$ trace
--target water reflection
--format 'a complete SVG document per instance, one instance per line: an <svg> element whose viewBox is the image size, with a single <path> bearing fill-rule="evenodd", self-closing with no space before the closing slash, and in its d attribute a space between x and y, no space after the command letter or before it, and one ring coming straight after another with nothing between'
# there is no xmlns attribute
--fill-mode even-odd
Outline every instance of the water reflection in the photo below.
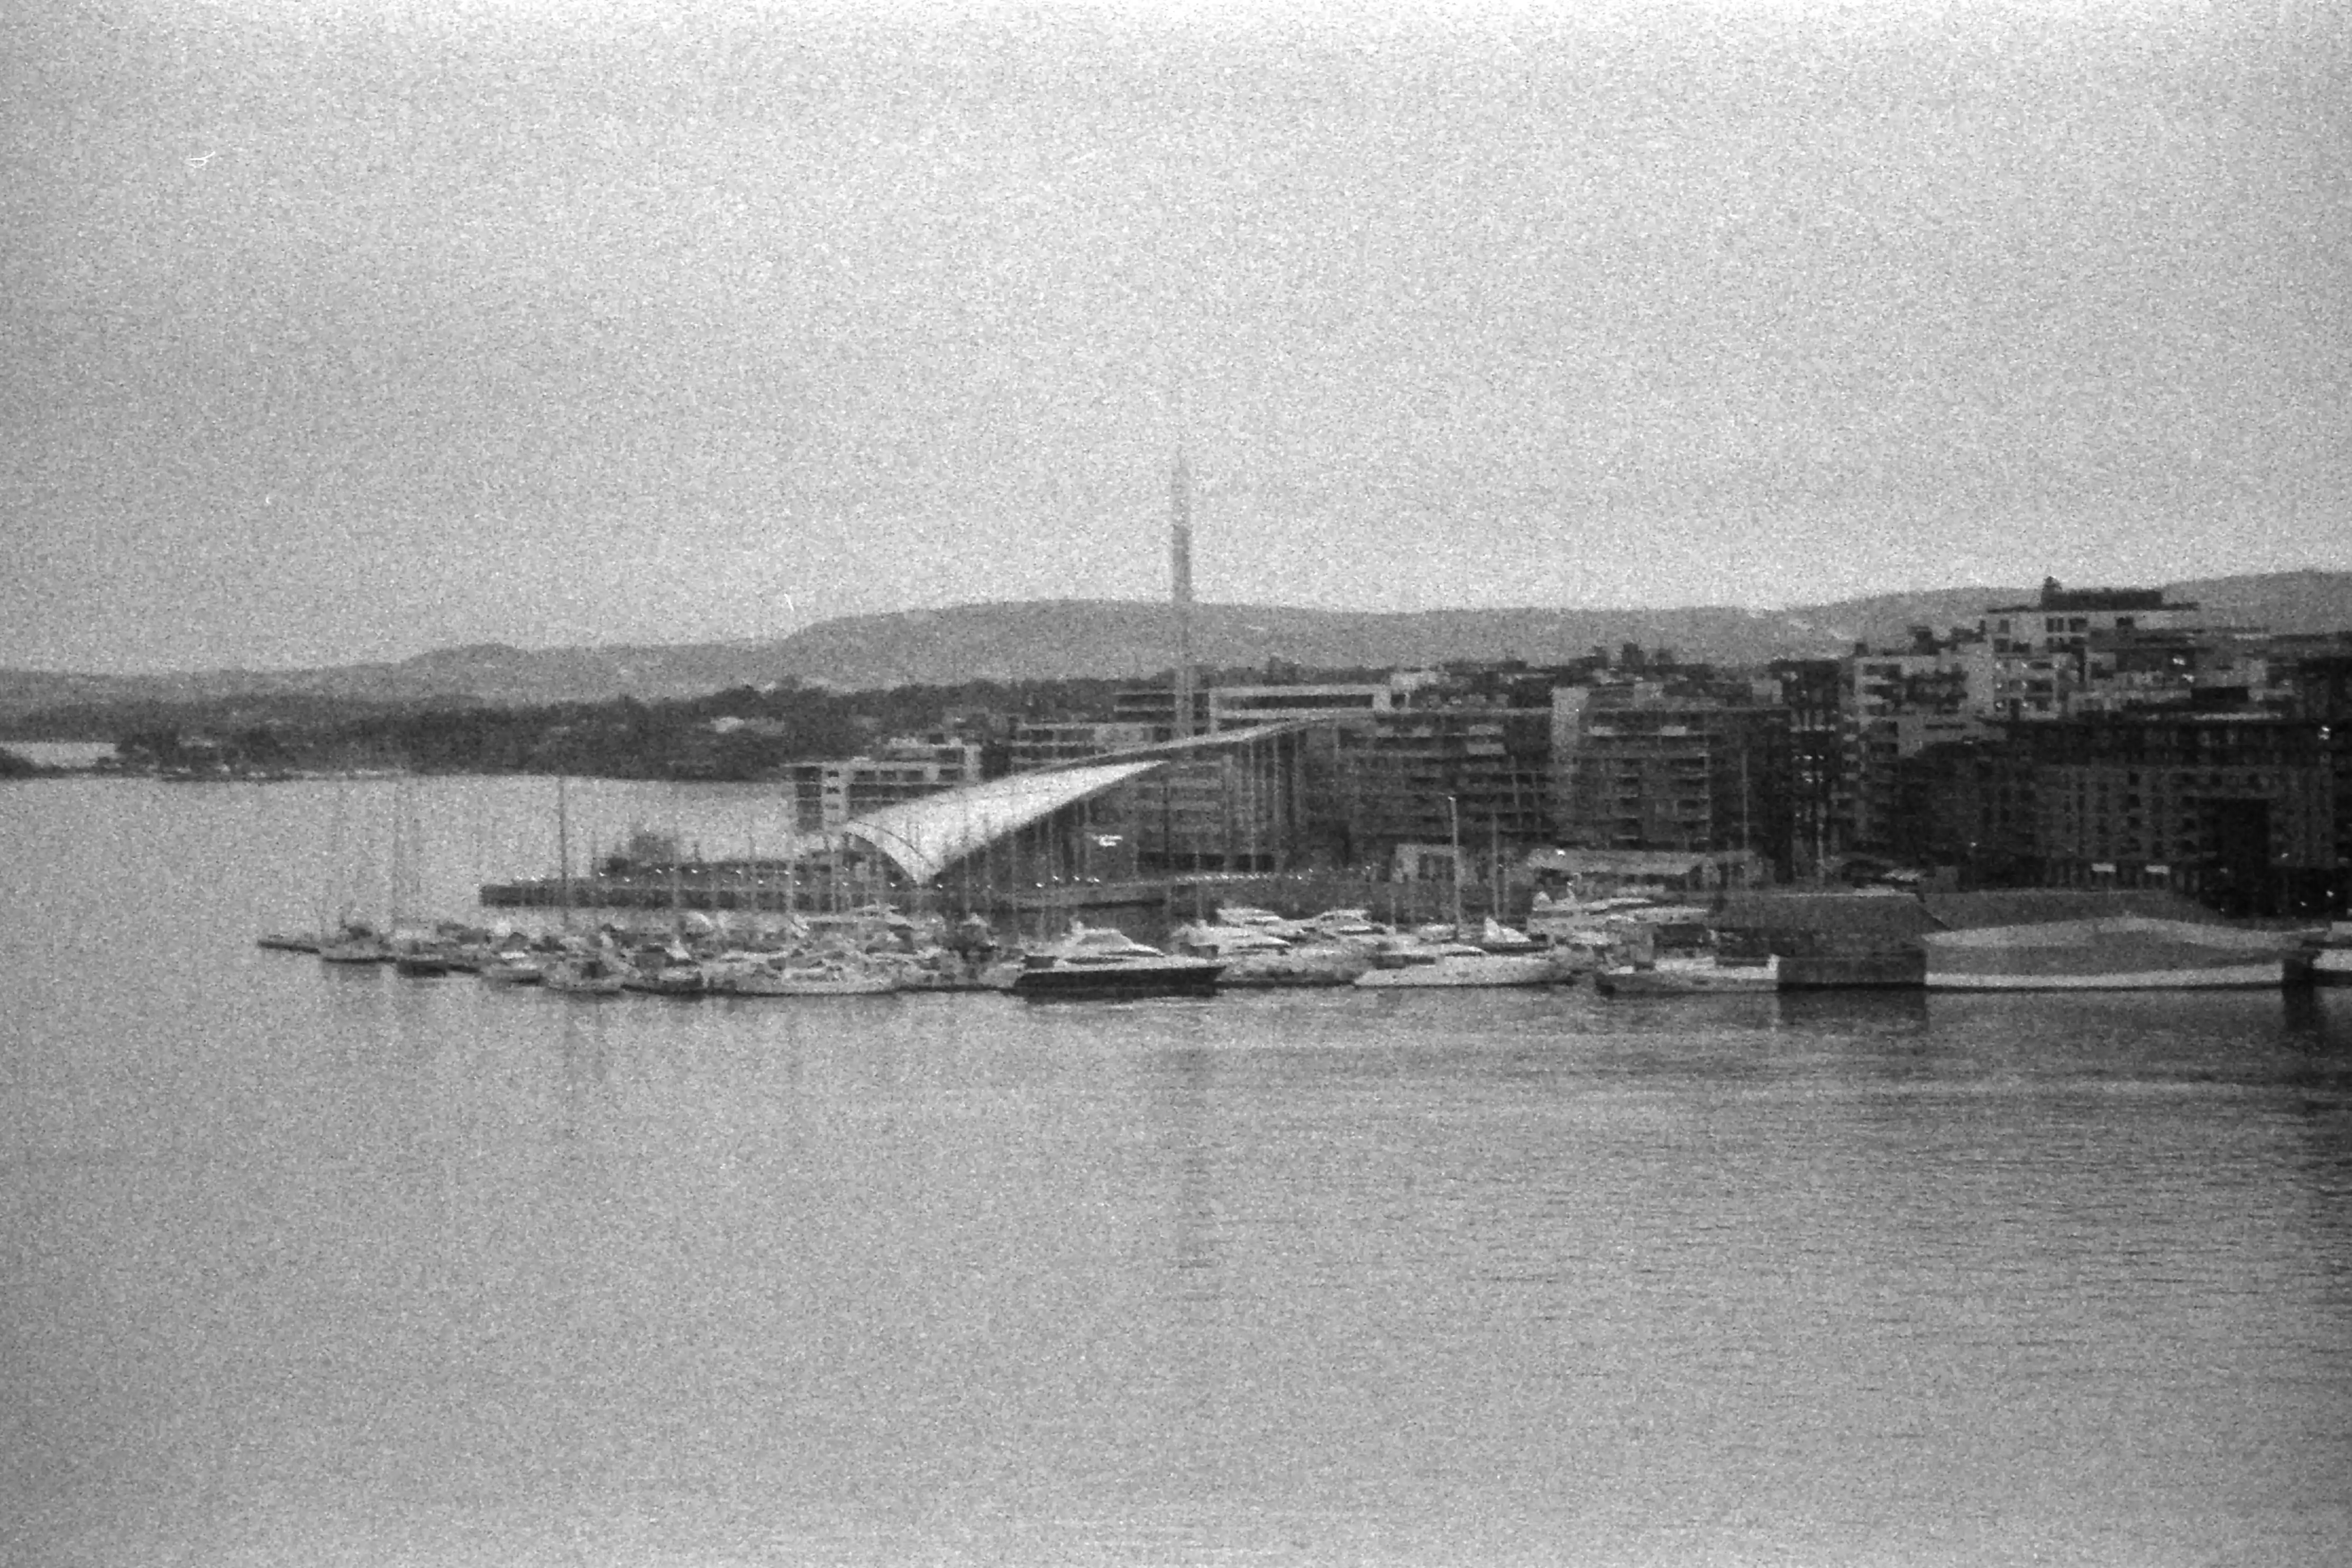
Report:
<svg viewBox="0 0 2352 1568"><path fill-rule="evenodd" d="M1221 1250L1215 1199L1216 1150L1210 1145L1212 1121L1208 1097L1217 1053L1197 1043L1157 1052L1153 1060L1155 1099L1160 1103L1161 1158L1170 1176L1173 1266L1180 1293L1188 1301L1209 1301L1219 1294Z"/></svg>

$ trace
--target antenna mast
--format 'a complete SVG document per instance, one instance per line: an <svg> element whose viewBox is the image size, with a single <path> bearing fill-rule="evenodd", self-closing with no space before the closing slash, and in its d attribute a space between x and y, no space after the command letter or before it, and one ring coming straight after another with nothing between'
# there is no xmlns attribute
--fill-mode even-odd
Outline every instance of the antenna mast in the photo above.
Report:
<svg viewBox="0 0 2352 1568"><path fill-rule="evenodd" d="M1192 570L1192 536L1191 475L1186 449L1180 436L1171 479L1171 573L1177 642L1173 685L1174 714L1173 737L1179 739L1190 737L1194 730L1193 590Z"/></svg>

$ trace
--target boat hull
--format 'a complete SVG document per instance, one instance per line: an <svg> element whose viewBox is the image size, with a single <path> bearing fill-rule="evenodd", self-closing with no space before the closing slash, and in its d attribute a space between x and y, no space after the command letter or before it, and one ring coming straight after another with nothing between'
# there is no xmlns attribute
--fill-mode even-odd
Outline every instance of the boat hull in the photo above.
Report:
<svg viewBox="0 0 2352 1568"><path fill-rule="evenodd" d="M2074 974L1999 974L1937 972L1931 967L1924 982L1928 989L1948 991L2070 991L2216 989L2277 989L2285 982L2285 965L2283 959L2247 964Z"/></svg>
<svg viewBox="0 0 2352 1568"><path fill-rule="evenodd" d="M1920 938L1927 954L1924 983L1928 989L1948 991L2184 990L2281 988L2286 982L2290 953L2279 934L2134 916L1930 933Z"/></svg>
<svg viewBox="0 0 2352 1568"><path fill-rule="evenodd" d="M731 974L715 979L710 989L716 994L746 997L809 997L883 995L901 988L897 977L886 973L769 971Z"/></svg>
<svg viewBox="0 0 2352 1568"><path fill-rule="evenodd" d="M1548 956L1492 955L1482 957L1447 957L1430 962L1370 969L1355 977L1353 986L1366 989L1533 987L1555 984L1566 977Z"/></svg>
<svg viewBox="0 0 2352 1568"><path fill-rule="evenodd" d="M1224 966L1208 961L1171 960L1095 967L1024 968L1013 977L1009 988L1013 994L1034 999L1092 999L1213 995Z"/></svg>
<svg viewBox="0 0 2352 1568"><path fill-rule="evenodd" d="M1774 993L1781 988L1778 962L1759 965L1675 964L1663 962L1653 967L1616 967L1597 972L1592 979L1596 991L1604 996L1679 996Z"/></svg>

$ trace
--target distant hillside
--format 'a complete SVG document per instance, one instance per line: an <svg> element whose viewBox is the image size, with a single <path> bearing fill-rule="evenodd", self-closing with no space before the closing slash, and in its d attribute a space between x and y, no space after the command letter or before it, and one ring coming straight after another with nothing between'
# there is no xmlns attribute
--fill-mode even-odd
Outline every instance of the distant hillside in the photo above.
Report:
<svg viewBox="0 0 2352 1568"><path fill-rule="evenodd" d="M499 705L682 696L793 676L853 690L985 679L1143 678L1168 669L1174 639L1171 608L1156 601L1052 601L973 605L831 620L777 641L526 650L497 643L443 649L395 663L287 672L230 671L134 677L0 670L0 723L67 704L102 706L287 695L362 703L466 698ZM1541 664L1632 642L1688 659L1742 665L1786 655L1826 656L1903 640L1908 627L1969 625L1989 605L2030 602L2036 588L1986 586L1871 597L1768 612L1720 607L1610 611L1522 609L1370 613L1240 605L1202 605L1195 616L1197 657L1213 667L1262 667L1276 659L1311 668L1402 666L1514 656ZM2213 622L2297 633L2352 629L2352 573L2303 571L2168 584L2170 598L2200 604Z"/></svg>
<svg viewBox="0 0 2352 1568"><path fill-rule="evenodd" d="M1203 605L1196 610L1193 640L1199 662L1211 666L1258 668L1276 659L1307 667L1402 666L1514 656L1534 663L1562 662L1631 641L1722 662L1762 661L1784 652L1830 650L1837 638L1801 618L1727 609L1598 612L1522 609L1377 614L1244 605ZM1169 669L1175 640L1172 609L1163 604L1118 601L1036 601L859 617L814 626L786 641L780 650L798 674L845 686L1088 675L1141 677Z"/></svg>

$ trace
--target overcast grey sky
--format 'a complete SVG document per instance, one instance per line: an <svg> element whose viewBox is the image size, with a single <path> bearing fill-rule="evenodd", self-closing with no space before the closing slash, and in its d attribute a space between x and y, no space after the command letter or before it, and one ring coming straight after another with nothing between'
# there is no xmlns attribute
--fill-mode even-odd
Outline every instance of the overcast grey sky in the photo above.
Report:
<svg viewBox="0 0 2352 1568"><path fill-rule="evenodd" d="M992 599L1164 594L1166 469L1181 415L1202 481L1195 571L1202 598L1349 608L1803 602L1889 589L2352 567L2346 35L2316 4L1447 5L1389 8L1023 6L915 21L916 9L460 0L402 8L253 0L35 0L0 22L1 664L110 670L346 662L466 642L674 641L781 632L835 614Z"/></svg>

